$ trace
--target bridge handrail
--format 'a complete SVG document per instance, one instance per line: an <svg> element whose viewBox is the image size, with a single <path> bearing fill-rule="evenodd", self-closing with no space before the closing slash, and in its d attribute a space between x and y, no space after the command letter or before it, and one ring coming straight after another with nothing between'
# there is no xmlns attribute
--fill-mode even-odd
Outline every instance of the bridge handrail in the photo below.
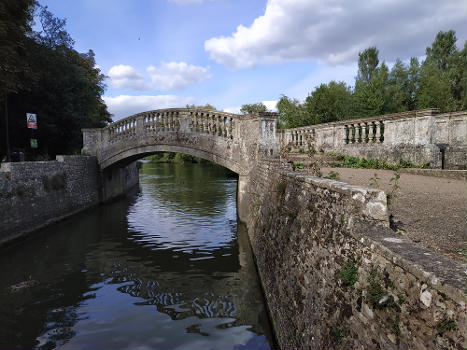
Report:
<svg viewBox="0 0 467 350"><path fill-rule="evenodd" d="M103 141L113 143L123 137L127 137L141 133L174 132L180 131L207 134L232 139L239 135L236 131L237 122L241 120L246 120L259 117L258 115L248 114L242 115L209 109L199 108L168 108L147 111L138 113L114 122L100 129ZM264 120L277 118L277 113L261 113L259 114Z"/></svg>

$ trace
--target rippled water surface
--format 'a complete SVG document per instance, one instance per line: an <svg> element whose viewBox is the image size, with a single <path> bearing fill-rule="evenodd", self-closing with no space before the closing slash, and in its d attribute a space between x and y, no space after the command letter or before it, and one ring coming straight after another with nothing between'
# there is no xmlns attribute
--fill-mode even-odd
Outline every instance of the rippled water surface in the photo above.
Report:
<svg viewBox="0 0 467 350"><path fill-rule="evenodd" d="M0 348L74 349L271 349L270 330L245 228L236 224L236 177L226 169L210 165L188 164L184 165L143 163L140 173L140 190L128 198L94 208L47 228L35 237L0 251Z"/></svg>

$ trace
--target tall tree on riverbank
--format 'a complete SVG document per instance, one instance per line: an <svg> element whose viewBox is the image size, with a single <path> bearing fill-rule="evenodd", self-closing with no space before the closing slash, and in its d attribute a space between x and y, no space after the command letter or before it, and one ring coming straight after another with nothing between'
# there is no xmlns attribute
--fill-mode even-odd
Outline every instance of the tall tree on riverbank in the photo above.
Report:
<svg viewBox="0 0 467 350"><path fill-rule="evenodd" d="M33 32L30 27L31 16L23 16L22 22L25 29L21 34L20 47L22 62L16 63L14 78L20 82L9 95L9 127L12 147L28 151L29 147L28 142L32 132L25 127L25 112L38 114L39 128L33 136L39 139L39 153L49 158L59 153L72 153L79 152L81 145L81 128L94 127L101 127L111 120L101 96L104 91L104 77L95 65L94 52L80 53L73 49L74 42L65 29L66 21L57 18L44 7L37 6L37 20L41 26L40 32ZM27 13L31 14L35 5L29 4ZM8 15L12 17L20 14L10 11Z"/></svg>

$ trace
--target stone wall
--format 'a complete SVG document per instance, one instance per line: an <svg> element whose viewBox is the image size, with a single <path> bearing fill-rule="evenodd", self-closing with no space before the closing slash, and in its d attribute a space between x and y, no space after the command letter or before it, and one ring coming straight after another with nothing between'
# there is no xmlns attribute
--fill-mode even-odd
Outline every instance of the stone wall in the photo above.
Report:
<svg viewBox="0 0 467 350"><path fill-rule="evenodd" d="M1 164L0 175L0 243L6 242L54 221L91 206L99 203L99 198L97 170L97 163L95 157L71 156L57 156L56 161L5 163Z"/></svg>
<svg viewBox="0 0 467 350"><path fill-rule="evenodd" d="M2 163L0 170L0 245L25 235L39 228L121 194L125 192L138 181L138 172L135 162L122 168L116 168L112 169L113 182L106 179L101 174L95 157L85 156L56 156L56 161ZM103 184L107 192L101 191Z"/></svg>
<svg viewBox="0 0 467 350"><path fill-rule="evenodd" d="M303 175L283 170L277 161L263 161L252 173L247 185L250 196L248 224L250 238L280 348L287 349L458 349L467 347L466 304L467 300L466 267L422 248L389 229L385 194L381 191L357 187L330 180Z"/></svg>
<svg viewBox="0 0 467 350"><path fill-rule="evenodd" d="M439 168L443 166L448 169L467 169L467 111L438 114L438 110L428 109L344 121L321 124L293 129L287 129L280 132L281 147L291 146L296 150L302 149L307 151L313 148L317 151L334 152L373 159L383 159L390 162L396 163L403 160L416 164L430 163L433 168ZM444 164L442 159L444 152Z"/></svg>

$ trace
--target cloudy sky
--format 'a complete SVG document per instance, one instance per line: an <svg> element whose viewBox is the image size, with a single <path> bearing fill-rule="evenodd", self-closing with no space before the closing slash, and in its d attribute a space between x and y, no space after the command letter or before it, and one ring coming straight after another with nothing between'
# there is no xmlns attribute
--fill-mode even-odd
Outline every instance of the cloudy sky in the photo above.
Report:
<svg viewBox="0 0 467 350"><path fill-rule="evenodd" d="M39 0L56 16L67 19L67 29L76 43L75 48L82 52L92 49L95 53L98 66L108 78L104 99L115 120L146 110L209 103L219 109L234 112L243 104L263 101L271 109L282 94L302 100L319 84L335 80L353 85L357 69L358 52L375 45L380 51L380 59L390 64L397 58L406 60L413 56L422 57L438 31L456 30L459 48L466 41L467 1L463 0L140 0Z"/></svg>

